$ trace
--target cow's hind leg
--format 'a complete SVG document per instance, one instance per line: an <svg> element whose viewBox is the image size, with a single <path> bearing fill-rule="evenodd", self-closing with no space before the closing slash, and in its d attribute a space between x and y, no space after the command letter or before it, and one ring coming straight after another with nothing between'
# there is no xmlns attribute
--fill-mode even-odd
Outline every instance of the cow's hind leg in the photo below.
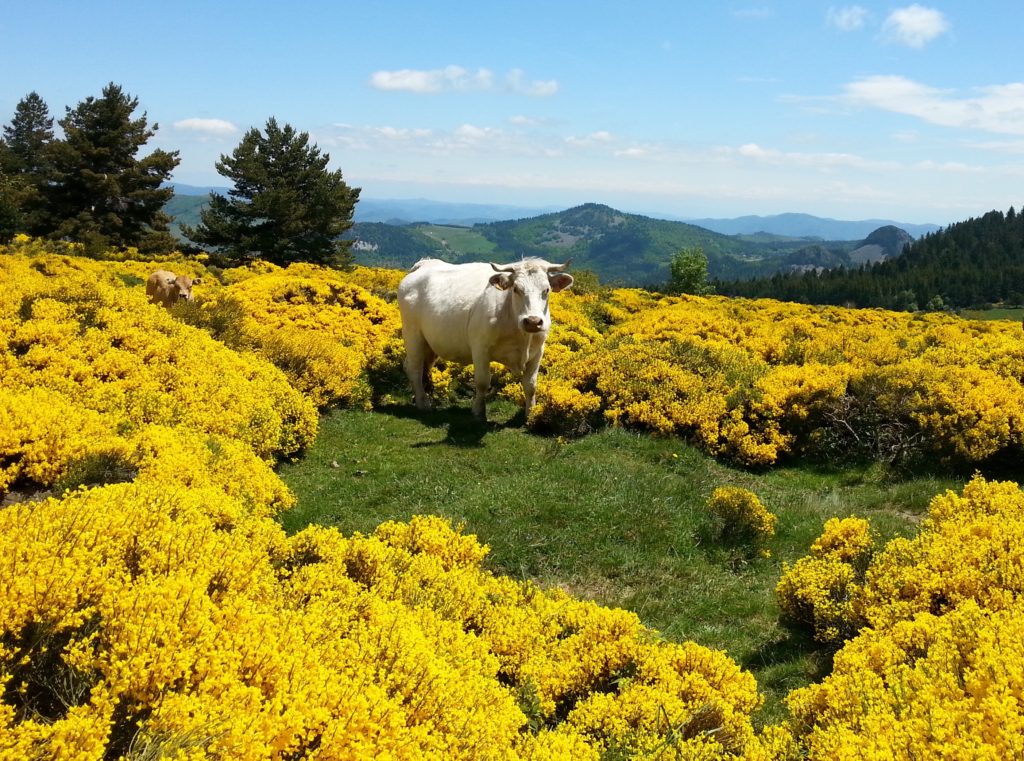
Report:
<svg viewBox="0 0 1024 761"><path fill-rule="evenodd" d="M472 408L473 415L480 421L486 422L486 396L490 386L491 376L489 355L485 352L474 351L473 356L475 393Z"/></svg>
<svg viewBox="0 0 1024 761"><path fill-rule="evenodd" d="M423 387L428 398L432 396L434 387L431 370L436 359L436 355L428 344L425 347L422 369L422 381Z"/></svg>
<svg viewBox="0 0 1024 761"><path fill-rule="evenodd" d="M403 338L405 343L406 355L404 362L404 368L414 395L415 406L422 410L429 409L431 405L430 399L427 392L430 368L434 360L434 353L430 348L422 334L417 331L409 330L403 330Z"/></svg>

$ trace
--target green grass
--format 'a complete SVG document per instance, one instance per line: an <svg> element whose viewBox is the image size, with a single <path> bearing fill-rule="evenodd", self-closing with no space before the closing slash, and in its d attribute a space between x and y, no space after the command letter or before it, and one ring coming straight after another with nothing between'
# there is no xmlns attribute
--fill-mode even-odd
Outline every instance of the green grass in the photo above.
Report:
<svg viewBox="0 0 1024 761"><path fill-rule="evenodd" d="M564 588L579 597L635 611L645 623L674 640L690 640L724 651L756 676L767 702L758 720L775 721L785 712L780 700L787 692L820 676L828 662L806 641L779 626L773 590L783 564L803 556L828 517L854 515L869 517L881 536L912 535L932 495L961 485L953 480L924 476L892 481L878 468L817 469L808 467L781 467L759 474L727 466L676 440L610 429L571 442L533 435L522 428L522 414L505 402L491 403L487 426L474 422L466 404L421 414L404 404L375 412L335 411L322 418L319 438L302 460L281 466L280 473L298 497L298 506L281 518L286 529L294 532L311 523L336 526L345 533L370 532L383 521L427 513L446 516L492 548L486 566L497 573ZM710 534L704 505L714 488L727 484L753 490L779 519L769 558L749 558Z"/></svg>
<svg viewBox="0 0 1024 761"><path fill-rule="evenodd" d="M995 307L987 310L961 310L960 315L966 319L983 320L1010 320L1020 322L1024 317L1024 307Z"/></svg>
<svg viewBox="0 0 1024 761"><path fill-rule="evenodd" d="M496 247L494 243L488 240L479 232L471 228L440 225L425 225L420 228L422 233L437 241L442 243L457 256L471 255L486 258L492 255Z"/></svg>

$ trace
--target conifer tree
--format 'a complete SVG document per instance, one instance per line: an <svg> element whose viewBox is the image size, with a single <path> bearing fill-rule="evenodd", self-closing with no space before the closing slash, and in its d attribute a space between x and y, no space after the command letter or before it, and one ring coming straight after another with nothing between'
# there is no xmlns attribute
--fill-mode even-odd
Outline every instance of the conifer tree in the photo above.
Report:
<svg viewBox="0 0 1024 761"><path fill-rule="evenodd" d="M34 91L23 98L17 105L11 123L3 127L4 141L6 148L6 169L13 174L41 175L45 173L47 162L46 151L53 139L53 119L44 100Z"/></svg>
<svg viewBox="0 0 1024 761"><path fill-rule="evenodd" d="M21 194L20 189L14 178L5 172L3 167L6 148L0 140L0 243L8 243L14 235L24 229L23 215L21 209Z"/></svg>
<svg viewBox="0 0 1024 761"><path fill-rule="evenodd" d="M53 141L53 119L44 100L33 90L17 104L11 123L3 127L3 138L0 142L0 235L5 240L15 232L26 232L37 235L46 232L40 227L43 203L41 189L47 181L49 168L48 152Z"/></svg>
<svg viewBox="0 0 1024 761"><path fill-rule="evenodd" d="M55 142L50 153L52 164L50 180L44 191L51 236L84 242L93 247L135 246L144 251L165 251L176 247L168 228L169 218L161 209L173 194L172 188L161 188L179 162L178 153L157 149L145 157L137 158L138 152L156 132L158 124L149 127L146 114L133 118L139 100L124 92L120 86L110 82L103 90L100 98L88 97L73 109L68 107L64 118L59 121L65 135L64 140Z"/></svg>
<svg viewBox="0 0 1024 761"><path fill-rule="evenodd" d="M279 265L300 261L339 266L351 264L350 242L339 237L351 227L354 209L360 190L346 185L339 170L327 171L329 156L309 141L309 133L295 131L290 125L279 126L275 118L270 117L263 132L256 128L250 129L230 156L222 155L216 166L219 173L232 181L233 185L227 196L212 194L210 206L201 212L201 224L194 228L183 227L184 234L198 243L219 248L229 255L240 258L258 257Z"/></svg>

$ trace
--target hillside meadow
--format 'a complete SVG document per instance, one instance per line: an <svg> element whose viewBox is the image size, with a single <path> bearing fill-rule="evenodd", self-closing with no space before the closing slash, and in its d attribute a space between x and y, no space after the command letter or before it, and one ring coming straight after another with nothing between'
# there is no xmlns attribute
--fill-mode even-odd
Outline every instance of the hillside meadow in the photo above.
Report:
<svg viewBox="0 0 1024 761"><path fill-rule="evenodd" d="M558 294L537 406L527 419L516 408L522 389L497 366L494 419L484 427L468 418L464 367L436 368L439 409L422 415L407 405L395 291L401 272L360 268L344 273L303 265L214 269L198 258L160 261L161 267L203 278L196 301L168 312L147 303L142 283L157 264L120 251L99 262L22 236L0 251L0 577L0 758L110 759L587 758L721 759L1012 758L1024 756L1024 608L1024 494L1011 480L1024 446L1024 339L1018 323L705 297L668 298L627 288Z"/></svg>

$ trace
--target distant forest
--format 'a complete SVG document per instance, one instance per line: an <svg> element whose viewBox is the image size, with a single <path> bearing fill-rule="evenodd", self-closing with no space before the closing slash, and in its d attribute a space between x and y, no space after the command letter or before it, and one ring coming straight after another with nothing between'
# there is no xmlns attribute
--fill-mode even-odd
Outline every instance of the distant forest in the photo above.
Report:
<svg viewBox="0 0 1024 761"><path fill-rule="evenodd" d="M907 245L901 256L854 269L842 267L817 273L781 274L750 280L715 281L717 293L735 296L772 298L800 303L865 307L879 307L899 310L984 308L993 304L1024 305L1024 216L1012 208L1007 212L995 211L951 225Z"/></svg>

